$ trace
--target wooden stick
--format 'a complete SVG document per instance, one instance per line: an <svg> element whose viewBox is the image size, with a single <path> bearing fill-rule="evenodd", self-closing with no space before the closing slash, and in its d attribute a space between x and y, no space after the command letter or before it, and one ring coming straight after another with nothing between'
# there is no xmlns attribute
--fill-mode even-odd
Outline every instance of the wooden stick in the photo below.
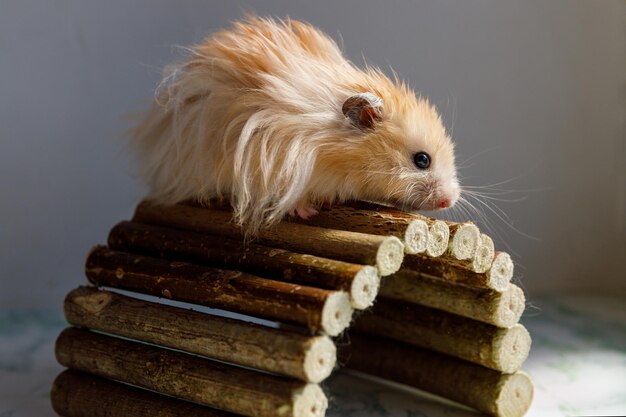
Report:
<svg viewBox="0 0 626 417"><path fill-rule="evenodd" d="M493 262L495 256L495 252L493 240L485 234L481 234L478 246L474 257L471 262L470 266L473 271L479 273L485 273L490 269Z"/></svg>
<svg viewBox="0 0 626 417"><path fill-rule="evenodd" d="M448 222L450 229L449 253L453 259L464 260L471 260L475 257L476 250L480 241L480 231L473 223L456 223Z"/></svg>
<svg viewBox="0 0 626 417"><path fill-rule="evenodd" d="M256 237L261 244L303 253L360 264L375 265L383 276L396 272L402 263L404 251L404 244L396 236L377 236L354 232L327 229L285 222L280 222L270 228L261 229ZM170 206L163 206L142 202L137 207L133 220L137 222L169 226L239 239L245 237L245 231L232 222L232 214L223 210L195 207L181 204Z"/></svg>
<svg viewBox="0 0 626 417"><path fill-rule="evenodd" d="M271 280L240 272L219 269L181 262L177 262L109 250L103 247L95 247L88 256L86 264L86 274L90 282L96 285L114 287L232 311L273 320L307 326L311 331L322 331L334 336L342 332L350 323L352 311L347 293L340 291L331 291Z"/></svg>
<svg viewBox="0 0 626 417"><path fill-rule="evenodd" d="M55 351L58 362L63 366L92 373L104 377L117 380L178 398L252 417L323 417L327 406L327 399L318 385L216 362L191 355L107 336L76 328L68 328L63 331L57 339Z"/></svg>
<svg viewBox="0 0 626 417"><path fill-rule="evenodd" d="M525 308L525 299L523 291L517 286L510 284L507 289L501 292L488 289L463 286L411 271L402 271L388 277L382 282L380 294L390 298L407 301L420 304L501 327L510 327L518 322Z"/></svg>
<svg viewBox="0 0 626 417"><path fill-rule="evenodd" d="M405 253L421 253L425 251L428 239L428 230L429 224L424 218L397 215L391 212L385 212L370 210L362 210L340 205L326 206L319 207L318 213L310 218L305 220L295 217L290 217L286 219L291 222L325 228L350 231L376 235L395 236L402 240L405 246Z"/></svg>
<svg viewBox="0 0 626 417"><path fill-rule="evenodd" d="M65 370L54 381L51 392L51 401L54 411L59 415L65 417L130 417L139 416L162 417L238 417L238 415L161 395L112 381L80 371L72 370Z"/></svg>
<svg viewBox="0 0 626 417"><path fill-rule="evenodd" d="M270 328L247 322L154 303L88 287L81 287L70 292L65 299L64 308L66 319L71 324L150 343L177 349L223 361L293 377L309 382L317 383L329 376L334 367L336 359L336 348L328 336L311 336L291 331Z"/></svg>
<svg viewBox="0 0 626 417"><path fill-rule="evenodd" d="M403 266L403 270L413 271L439 278L448 281L469 286L488 288L498 291L504 291L509 286L513 268L510 259L507 254L500 252L495 258L493 262L496 268L492 273L491 269L485 273L477 273L468 268L467 262L440 257L441 258L434 258L419 254L406 256Z"/></svg>
<svg viewBox="0 0 626 417"><path fill-rule="evenodd" d="M449 356L404 344L374 337L351 333L350 356L345 366L355 370L404 384L441 396L468 406L493 416L506 417L522 417L528 409L533 397L533 385L528 375L520 371L512 374L505 374Z"/></svg>
<svg viewBox="0 0 626 417"><path fill-rule="evenodd" d="M239 270L253 274L285 282L293 282L322 288L347 291L350 295L350 300L354 308L363 309L370 306L378 293L380 281L376 268L364 265L360 265L277 249L255 244L241 242L216 236L176 229L166 228L137 223L121 222L111 230L108 240L109 247L116 250L165 256L176 259L208 263L213 266Z"/></svg>
<svg viewBox="0 0 626 417"><path fill-rule="evenodd" d="M360 315L352 327L363 332L400 341L419 347L429 349L478 364L505 373L511 373L520 369L530 350L531 340L529 333L522 325L518 324L510 328L500 328L439 310L391 299L379 298L373 308Z"/></svg>
<svg viewBox="0 0 626 417"><path fill-rule="evenodd" d="M432 257L440 257L446 252L449 246L450 236L450 230L448 225L442 221L437 220L432 222L429 226L428 238L426 250L426 254Z"/></svg>

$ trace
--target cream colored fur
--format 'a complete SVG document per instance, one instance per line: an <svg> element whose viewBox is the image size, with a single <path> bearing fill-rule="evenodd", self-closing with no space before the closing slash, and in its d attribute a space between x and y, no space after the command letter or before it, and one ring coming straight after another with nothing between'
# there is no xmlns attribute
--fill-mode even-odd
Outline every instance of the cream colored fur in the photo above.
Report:
<svg viewBox="0 0 626 417"><path fill-rule="evenodd" d="M360 70L345 59L334 41L309 24L291 20L280 21L253 17L237 23L231 29L217 32L200 44L190 48L190 56L181 64L168 68L151 110L134 132L143 177L150 187L150 198L162 203L173 203L188 199L196 199L205 202L214 197L227 197L234 206L237 220L251 231L279 220L294 210L305 217L316 204L358 199L387 202L411 209L430 208L440 198L458 199L458 190L452 144L436 111L425 100L419 99L402 83L390 80L377 69ZM364 131L353 126L341 111L343 102L352 94L370 92L383 99L383 119L372 130ZM424 150L432 156L432 168L423 172L413 165L412 154Z"/></svg>

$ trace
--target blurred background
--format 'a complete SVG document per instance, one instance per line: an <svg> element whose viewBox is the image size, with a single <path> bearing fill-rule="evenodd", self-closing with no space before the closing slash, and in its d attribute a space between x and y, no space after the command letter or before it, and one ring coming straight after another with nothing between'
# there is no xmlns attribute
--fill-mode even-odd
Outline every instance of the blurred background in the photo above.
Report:
<svg viewBox="0 0 626 417"><path fill-rule="evenodd" d="M83 259L92 245L105 242L108 231L118 220L127 219L145 191L133 173L133 161L124 148L125 131L133 125L129 115L147 108L164 65L182 57L176 45L190 45L250 10L261 15L288 16L309 21L340 41L347 56L360 65L364 55L370 64L396 71L418 92L437 104L456 143L462 183L490 195L472 214L452 213L454 219L473 219L496 240L496 247L510 251L517 265L517 279L531 298L549 292L626 292L626 274L622 266L626 248L626 1L374 1L370 0L330 1L176 1L3 0L0 4L0 288L0 305L7 308L60 308L65 292L84 282Z"/></svg>

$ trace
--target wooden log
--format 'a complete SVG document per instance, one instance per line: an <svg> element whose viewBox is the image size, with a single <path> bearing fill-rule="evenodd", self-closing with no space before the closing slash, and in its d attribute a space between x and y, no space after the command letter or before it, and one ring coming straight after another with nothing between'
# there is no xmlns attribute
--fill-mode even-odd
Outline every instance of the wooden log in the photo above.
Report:
<svg viewBox="0 0 626 417"><path fill-rule="evenodd" d="M71 324L192 353L223 361L293 377L309 382L317 383L329 376L335 366L336 350L334 343L326 336L311 336L292 331L280 330L242 321L149 302L89 287L81 287L70 292L65 299L64 308L66 319Z"/></svg>
<svg viewBox="0 0 626 417"><path fill-rule="evenodd" d="M464 223L457 223L447 222L450 230L449 254L453 259L464 260L473 260L480 240L480 230L473 224L468 222Z"/></svg>
<svg viewBox="0 0 626 417"><path fill-rule="evenodd" d="M348 291L352 306L357 309L370 307L378 292L380 281L376 268L371 266L354 264L306 254L301 254L251 243L246 243L218 236L131 222L121 222L110 231L108 242L110 248L117 250L165 256L169 258L207 263L212 266L235 269L284 282L293 282L322 288Z"/></svg>
<svg viewBox="0 0 626 417"><path fill-rule="evenodd" d="M523 362L527 359L531 343L530 335L523 325L517 324L510 328L501 328L457 315L411 303L391 299L379 298L373 308L360 315L351 328L370 334L404 342L415 346L432 350L465 360L505 373L511 373L520 369Z"/></svg>
<svg viewBox="0 0 626 417"><path fill-rule="evenodd" d="M251 417L323 417L327 406L327 399L318 385L228 365L191 355L107 336L76 328L68 328L61 333L57 340L55 350L57 360L61 365L141 387L200 404Z"/></svg>
<svg viewBox="0 0 626 417"><path fill-rule="evenodd" d="M288 217L287 221L318 227L377 235L396 236L404 243L405 253L415 254L424 252L427 246L429 222L416 216L403 216L388 212L357 209L346 206L336 205L330 206L326 205L319 208L317 214L305 220L298 217Z"/></svg>
<svg viewBox="0 0 626 417"><path fill-rule="evenodd" d="M241 417L238 415L165 396L116 382L80 371L72 370L64 370L54 381L50 395L52 406L57 415L65 417L206 417Z"/></svg>
<svg viewBox="0 0 626 417"><path fill-rule="evenodd" d="M470 266L472 271L479 273L485 273L490 269L494 259L495 255L495 250L493 241L490 237L485 234L481 234L478 246L474 257L471 262Z"/></svg>
<svg viewBox="0 0 626 417"><path fill-rule="evenodd" d="M306 326L313 331L322 331L333 336L340 334L350 323L352 312L348 294L342 291L332 291L271 280L240 272L220 269L109 250L103 247L95 247L88 256L86 264L86 274L90 282L96 285L118 288L231 311L272 320Z"/></svg>
<svg viewBox="0 0 626 417"><path fill-rule="evenodd" d="M270 228L261 229L256 237L260 244L318 256L360 264L375 265L382 276L396 272L402 264L404 249L403 243L396 236L377 236L354 232L327 229L285 222L280 222ZM138 205L133 218L135 222L163 225L239 239L245 238L245 231L233 222L231 213L223 210L197 207L181 204L170 206L164 206L143 202Z"/></svg>
<svg viewBox="0 0 626 417"><path fill-rule="evenodd" d="M435 220L429 226L428 238L426 250L426 254L431 257L440 257L448 250L450 238L450 233L449 226L443 221Z"/></svg>
<svg viewBox="0 0 626 417"><path fill-rule="evenodd" d="M465 361L435 352L380 338L351 333L349 351L346 367L368 374L414 387L457 402L476 409L490 415L500 417L522 417L528 409L533 397L533 385L528 375L520 371L512 374L505 374Z"/></svg>
<svg viewBox="0 0 626 417"><path fill-rule="evenodd" d="M431 257L420 254L406 256L402 269L417 272L442 279L448 281L469 286L488 288L498 291L503 291L507 289L510 283L512 277L513 265L509 257L506 253L500 252L495 257L493 263L496 269L491 268L485 273L476 273L469 268L466 261L460 261L442 257L438 258Z"/></svg>
<svg viewBox="0 0 626 417"><path fill-rule="evenodd" d="M510 327L518 322L525 308L525 299L523 291L511 283L506 290L500 292L489 289L463 286L415 272L409 271L401 271L386 278L381 285L380 294L390 298L407 301L442 310L500 327Z"/></svg>

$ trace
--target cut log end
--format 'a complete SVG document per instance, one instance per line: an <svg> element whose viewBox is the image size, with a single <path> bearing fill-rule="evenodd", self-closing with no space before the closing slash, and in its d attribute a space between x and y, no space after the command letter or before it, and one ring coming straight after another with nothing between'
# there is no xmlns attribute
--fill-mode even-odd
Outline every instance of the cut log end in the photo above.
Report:
<svg viewBox="0 0 626 417"><path fill-rule="evenodd" d="M322 312L321 327L324 332L331 336L337 336L348 327L352 318L353 310L350 303L350 298L347 292L341 291L333 293L327 297Z"/></svg>
<svg viewBox="0 0 626 417"><path fill-rule="evenodd" d="M308 384L297 390L293 395L293 410L292 415L285 413L285 417L322 417L325 415L328 405L328 401L322 389L317 384ZM278 415L281 415L280 410L279 411Z"/></svg>
<svg viewBox="0 0 626 417"><path fill-rule="evenodd" d="M428 233L428 238L426 251L429 256L438 257L444 253L448 247L450 234L449 226L445 222L437 220L430 225Z"/></svg>
<svg viewBox="0 0 626 417"><path fill-rule="evenodd" d="M494 317L494 324L501 327L510 327L518 322L525 308L525 297L522 289L515 285L511 284L507 290L502 293L502 301L497 306Z"/></svg>
<svg viewBox="0 0 626 417"><path fill-rule="evenodd" d="M492 239L488 236L484 234L480 234L480 241L471 265L473 271L479 273L484 273L489 270L493 261L495 254L494 244Z"/></svg>
<svg viewBox="0 0 626 417"><path fill-rule="evenodd" d="M532 381L526 373L522 372L517 372L502 380L500 392L496 401L494 413L498 417L521 417L526 413L532 401L534 389Z"/></svg>
<svg viewBox="0 0 626 417"><path fill-rule="evenodd" d="M400 268L403 261L404 253L404 245L401 240L393 236L389 236L379 246L376 256L376 264L381 275L386 276L397 272Z"/></svg>
<svg viewBox="0 0 626 417"><path fill-rule="evenodd" d="M508 286L513 275L514 270L514 266L510 255L504 252L498 252L495 256L491 268L487 271L488 283L489 287L499 291L504 291Z"/></svg>
<svg viewBox="0 0 626 417"><path fill-rule="evenodd" d="M422 253L427 250L428 234L428 225L426 221L419 219L414 219L406 228L404 236L405 252L409 254L415 254Z"/></svg>
<svg viewBox="0 0 626 417"><path fill-rule="evenodd" d="M520 324L517 324L509 329L502 329L496 337L494 341L493 351L497 353L494 358L495 365L504 373L512 373L520 369L522 365L527 358L531 347L531 337L525 327Z"/></svg>
<svg viewBox="0 0 626 417"><path fill-rule="evenodd" d="M369 307L373 304L374 300L378 294L380 285L380 277L376 268L369 266L364 266L354 277L350 290L350 298L353 309L365 309Z"/></svg>
<svg viewBox="0 0 626 417"><path fill-rule="evenodd" d="M450 252L453 257L460 260L471 259L473 258L475 254L480 241L480 231L473 223L466 223L457 226L450 242Z"/></svg>
<svg viewBox="0 0 626 417"><path fill-rule="evenodd" d="M336 347L332 340L326 336L319 336L314 339L305 355L304 362L304 370L307 380L313 383L319 383L328 377L332 372L336 363Z"/></svg>

